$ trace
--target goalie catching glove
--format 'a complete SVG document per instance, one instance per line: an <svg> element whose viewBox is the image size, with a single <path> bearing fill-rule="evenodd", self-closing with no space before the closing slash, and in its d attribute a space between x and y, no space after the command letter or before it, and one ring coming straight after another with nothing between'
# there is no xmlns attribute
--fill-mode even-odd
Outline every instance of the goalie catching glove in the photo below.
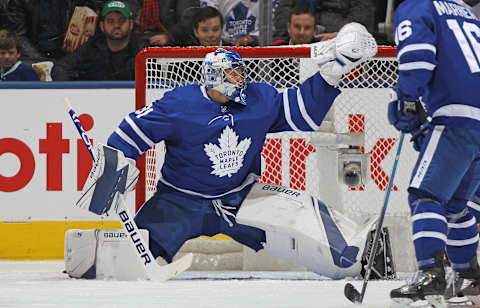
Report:
<svg viewBox="0 0 480 308"><path fill-rule="evenodd" d="M337 35L334 39L322 42L315 43L311 45L311 57L320 67L320 73L326 82L333 86L337 86L341 79L342 75L348 73L354 68L375 56L377 52L377 46L376 41L363 25L353 22L347 24L341 28Z"/></svg>
<svg viewBox="0 0 480 308"><path fill-rule="evenodd" d="M122 152L106 145L101 144L96 146L96 159L81 194L76 203L76 206L87 210L98 215L108 214L111 210L112 205L116 205L122 194L133 189L139 176L139 171L135 165L135 161L129 158L126 158Z"/></svg>

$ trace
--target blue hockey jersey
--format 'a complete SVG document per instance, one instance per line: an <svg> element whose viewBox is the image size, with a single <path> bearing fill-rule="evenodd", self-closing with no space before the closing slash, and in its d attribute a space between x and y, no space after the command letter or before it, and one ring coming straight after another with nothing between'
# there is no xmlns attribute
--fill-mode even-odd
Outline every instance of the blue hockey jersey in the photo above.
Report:
<svg viewBox="0 0 480 308"><path fill-rule="evenodd" d="M204 87L197 85L180 87L168 92L160 99L142 109L127 115L108 140L108 144L120 150L128 157L135 159L155 144L164 140L166 145L166 154L159 181L166 185L188 194L208 198L217 198L240 190L253 183L259 178L261 169L261 152L267 133L286 131L312 131L318 129L327 112L340 91L326 83L317 72L297 89L288 89L280 93L270 85L259 83L249 83L246 92L247 101L245 105L233 102L220 104L210 99Z"/></svg>
<svg viewBox="0 0 480 308"><path fill-rule="evenodd" d="M433 123L461 127L480 127L480 100L477 92L480 88L480 23L468 6L461 1L407 0L400 4L395 13L394 19L395 31L395 39L397 46L397 57L399 61L399 77L398 84L401 100L414 101L421 96L426 105L428 114L433 117Z"/></svg>
<svg viewBox="0 0 480 308"><path fill-rule="evenodd" d="M0 70L0 81L40 81L39 77L32 67L26 65L21 62L22 61L18 61L5 72Z"/></svg>

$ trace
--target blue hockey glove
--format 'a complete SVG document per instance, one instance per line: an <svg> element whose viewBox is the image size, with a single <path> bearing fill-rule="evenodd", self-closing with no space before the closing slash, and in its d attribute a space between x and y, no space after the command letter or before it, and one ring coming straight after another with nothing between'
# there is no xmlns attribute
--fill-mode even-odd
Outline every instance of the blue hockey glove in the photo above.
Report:
<svg viewBox="0 0 480 308"><path fill-rule="evenodd" d="M425 138L431 127L431 123L430 119L426 119L428 120L419 127L411 132L412 136L410 140L413 144L414 149L420 153L421 147Z"/></svg>
<svg viewBox="0 0 480 308"><path fill-rule="evenodd" d="M421 113L416 111L417 107L422 105L418 102L409 102L398 99L398 90L392 87L390 95L391 100L388 106L388 118L390 123L398 130L407 133L411 132L417 128L420 127L423 122ZM424 113L423 106L422 108Z"/></svg>

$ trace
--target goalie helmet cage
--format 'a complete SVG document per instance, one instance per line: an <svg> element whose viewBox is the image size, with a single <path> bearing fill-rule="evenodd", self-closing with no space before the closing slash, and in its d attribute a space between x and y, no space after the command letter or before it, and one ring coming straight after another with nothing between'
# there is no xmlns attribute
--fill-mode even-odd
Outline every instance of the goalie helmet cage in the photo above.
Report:
<svg viewBox="0 0 480 308"><path fill-rule="evenodd" d="M394 47L379 47L378 53L374 58L345 75L340 85L341 91L320 130L324 132L337 133L357 132L365 134L365 142L361 152L369 153L368 182L357 188L347 186L337 179L338 154L333 147L319 147L312 144L312 137L323 132L287 132L268 135L262 153L262 174L259 182L276 184L307 191L315 197L338 209L360 224L366 218L379 214L393 163L398 133L387 121L387 108L390 88L396 84L398 74ZM202 62L205 54L217 48L197 47L173 48L145 48L136 56L136 109L141 109L175 87L199 82ZM268 47L226 48L235 50L243 57L247 67L248 81L269 83L280 91L289 87L295 87L319 70L310 58L310 47ZM413 271L415 266L413 246L410 239L411 229L407 196L407 189L411 171L418 155L409 144L405 144L392 191L385 224L390 230L393 251L398 271ZM158 144L139 159L137 165L141 172L136 188L136 210L154 193L160 165L163 161L164 145Z"/></svg>

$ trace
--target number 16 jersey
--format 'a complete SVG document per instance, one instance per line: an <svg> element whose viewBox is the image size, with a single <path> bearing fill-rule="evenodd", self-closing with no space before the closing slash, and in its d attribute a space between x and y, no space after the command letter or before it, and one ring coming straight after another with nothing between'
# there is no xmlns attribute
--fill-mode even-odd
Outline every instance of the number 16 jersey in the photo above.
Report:
<svg viewBox="0 0 480 308"><path fill-rule="evenodd" d="M461 1L406 0L397 8L394 19L395 29L395 39L397 47L397 57L399 61L399 76L398 85L401 99L407 101L414 101L421 96L426 105L428 113L433 119L434 124L473 128L480 128L480 23L476 16L471 12L471 8Z"/></svg>

